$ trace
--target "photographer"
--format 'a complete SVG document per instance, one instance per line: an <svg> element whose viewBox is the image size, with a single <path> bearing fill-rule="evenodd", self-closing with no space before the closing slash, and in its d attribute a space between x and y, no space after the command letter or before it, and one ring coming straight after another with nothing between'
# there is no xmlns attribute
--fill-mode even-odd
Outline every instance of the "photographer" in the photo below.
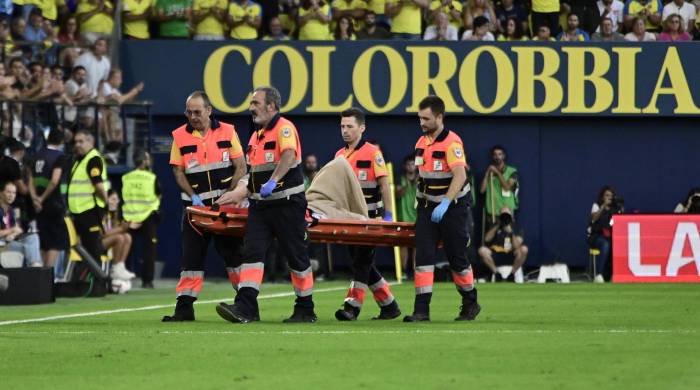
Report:
<svg viewBox="0 0 700 390"><path fill-rule="evenodd" d="M612 230L611 219L614 214L620 214L624 212L624 200L616 195L614 189L610 186L606 185L600 190L597 201L592 205L591 214L591 219L589 227L589 232L588 243L590 247L598 249L600 253L596 260L595 268L596 272L594 280L597 283L604 283L603 272L612 252Z"/></svg>
<svg viewBox="0 0 700 390"><path fill-rule="evenodd" d="M517 234L512 212L509 208L503 207L499 216L497 224L490 228L484 237L484 241L485 245L480 248L478 252L482 261L491 271L495 277L495 281L504 281L502 275L498 272L497 267L499 266L512 265L511 273L504 279L509 282L514 282L514 275L522 266L526 260L528 252L528 248L524 245L523 234Z"/></svg>
<svg viewBox="0 0 700 390"><path fill-rule="evenodd" d="M518 209L518 196L519 184L518 169L507 164L507 156L505 148L499 145L495 145L490 150L491 163L484 174L480 187L480 193L485 195L486 229L490 229L496 222L498 215L495 213L505 207L514 212Z"/></svg>
<svg viewBox="0 0 700 390"><path fill-rule="evenodd" d="M674 210L674 213L689 214L696 214L700 213L700 187L695 187L690 190L688 194L684 200L678 203Z"/></svg>

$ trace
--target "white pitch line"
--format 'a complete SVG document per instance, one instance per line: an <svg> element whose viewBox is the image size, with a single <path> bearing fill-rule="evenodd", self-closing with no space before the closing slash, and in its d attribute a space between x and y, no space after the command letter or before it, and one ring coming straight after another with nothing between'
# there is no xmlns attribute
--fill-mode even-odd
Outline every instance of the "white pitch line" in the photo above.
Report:
<svg viewBox="0 0 700 390"><path fill-rule="evenodd" d="M17 320L0 321L0 326L14 325L19 324L41 322L65 319L103 315L141 311L156 310L175 307L172 303L167 305L156 305L132 308L127 308L78 313L68 314L37 318ZM258 299L268 299L292 296L295 296L294 292L287 292L283 293L270 294L258 296ZM314 293L320 293L344 290L348 287L335 287L333 288L319 289L314 291ZM194 304L204 304L217 303L223 301L230 300L230 297L196 302Z"/></svg>

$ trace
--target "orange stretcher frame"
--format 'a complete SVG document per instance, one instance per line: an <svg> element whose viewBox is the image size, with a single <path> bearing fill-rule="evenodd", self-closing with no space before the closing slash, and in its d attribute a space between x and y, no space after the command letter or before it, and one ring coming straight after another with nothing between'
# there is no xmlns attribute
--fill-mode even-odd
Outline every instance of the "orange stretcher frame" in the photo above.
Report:
<svg viewBox="0 0 700 390"><path fill-rule="evenodd" d="M407 222L387 222L375 220L358 221L354 220L321 219L313 221L307 229L311 242L358 245L414 247L415 225ZM187 210L189 221L197 228L214 234L240 237L244 236L247 219L248 209L225 207L214 210L208 207L190 206Z"/></svg>

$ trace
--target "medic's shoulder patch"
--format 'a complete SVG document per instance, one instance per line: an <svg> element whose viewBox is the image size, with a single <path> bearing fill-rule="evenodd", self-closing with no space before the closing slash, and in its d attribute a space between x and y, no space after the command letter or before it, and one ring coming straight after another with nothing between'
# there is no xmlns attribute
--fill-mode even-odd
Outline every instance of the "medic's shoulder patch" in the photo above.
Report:
<svg viewBox="0 0 700 390"><path fill-rule="evenodd" d="M375 163L378 165L383 165L384 163L383 157L382 157L381 153L377 153L375 157Z"/></svg>
<svg viewBox="0 0 700 390"><path fill-rule="evenodd" d="M454 154L457 158L461 158L463 157L463 153L461 148L455 148L454 150Z"/></svg>
<svg viewBox="0 0 700 390"><path fill-rule="evenodd" d="M287 127L286 127L281 130L282 137L283 135L286 138L290 137L292 133L292 132L291 128Z"/></svg>

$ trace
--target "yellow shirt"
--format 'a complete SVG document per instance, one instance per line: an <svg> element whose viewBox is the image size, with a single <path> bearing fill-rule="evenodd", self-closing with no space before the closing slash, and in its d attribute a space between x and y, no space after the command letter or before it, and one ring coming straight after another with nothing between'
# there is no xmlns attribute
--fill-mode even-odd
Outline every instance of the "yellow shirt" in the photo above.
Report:
<svg viewBox="0 0 700 390"><path fill-rule="evenodd" d="M80 32L89 32L107 34L111 34L113 29L114 22L112 16L104 13L98 13L83 22L80 26ZM85 0L81 0L76 10L78 15L91 12L97 8L97 4L92 4ZM114 7L110 1L104 1L105 8L113 9Z"/></svg>
<svg viewBox="0 0 700 390"><path fill-rule="evenodd" d="M461 17L456 19L452 16L450 6L446 6L442 5L442 1L438 0L433 0L430 5L430 10L433 11L439 9L448 16L451 25L459 30L463 25ZM451 5L453 6L455 10L462 14L463 6L460 2L452 1Z"/></svg>
<svg viewBox="0 0 700 390"><path fill-rule="evenodd" d="M392 18L391 32L394 33L421 34L421 25L422 21L421 16L421 8L412 2L406 2L406 0L402 0L403 5L399 11L399 13ZM401 1L393 0L387 0L388 5L389 4L399 3Z"/></svg>
<svg viewBox="0 0 700 390"><path fill-rule="evenodd" d="M229 6L228 13L232 17L234 22L241 22L246 14L252 19L261 16L262 12L260 5L254 2L249 0L244 7L238 1L232 1ZM258 39L258 32L256 28L246 23L244 23L231 29L230 36L234 39Z"/></svg>
<svg viewBox="0 0 700 390"><path fill-rule="evenodd" d="M559 12L560 8L560 4L559 0L532 0L532 11L540 13L550 13Z"/></svg>
<svg viewBox="0 0 700 390"><path fill-rule="evenodd" d="M317 19L311 19L299 28L299 40L326 40L331 39L328 24L321 23L321 21ZM301 7L298 10L299 17L302 17L314 11L310 8L307 10ZM330 6L326 4L321 8L321 12L326 15L330 15Z"/></svg>
<svg viewBox="0 0 700 390"><path fill-rule="evenodd" d="M335 0L332 4L331 8L336 9L339 11L343 11L361 9L365 10L369 9L369 8L366 2L362 0L352 0L349 2L345 0ZM354 18L352 18L353 22L353 27L355 31L359 31L363 26ZM330 31L335 31L337 23L336 21L333 21L330 28Z"/></svg>
<svg viewBox="0 0 700 390"><path fill-rule="evenodd" d="M57 20L57 4L63 4L63 2L58 2L61 0L42 0L37 3L37 7L42 11L42 16L47 19L54 22Z"/></svg>
<svg viewBox="0 0 700 390"><path fill-rule="evenodd" d="M210 14L197 24L195 28L195 34L203 35L224 36L224 24ZM228 3L227 0L193 0L193 11L203 11L215 8L226 11Z"/></svg>
<svg viewBox="0 0 700 390"><path fill-rule="evenodd" d="M526 41L529 39L525 36L524 36L519 39L512 39L508 38L504 35L499 35L497 39L497 41Z"/></svg>
<svg viewBox="0 0 700 390"><path fill-rule="evenodd" d="M648 0L647 3L644 3L640 0L633 0L625 4L624 11L624 15L630 15L635 16L640 15L645 8L647 11L647 15L658 14L662 12L663 8L663 4L658 0ZM647 30L657 30L661 27L659 25L655 25L651 23L649 18L647 18L645 24Z"/></svg>
<svg viewBox="0 0 700 390"><path fill-rule="evenodd" d="M385 13L385 8L386 0L367 0L366 2L369 9L375 12L376 15L384 15Z"/></svg>
<svg viewBox="0 0 700 390"><path fill-rule="evenodd" d="M126 35L142 39L149 39L150 37L148 22L145 18L140 20L127 22L123 21L124 29L123 33ZM143 15L154 5L153 0L123 0L123 10L134 16Z"/></svg>

